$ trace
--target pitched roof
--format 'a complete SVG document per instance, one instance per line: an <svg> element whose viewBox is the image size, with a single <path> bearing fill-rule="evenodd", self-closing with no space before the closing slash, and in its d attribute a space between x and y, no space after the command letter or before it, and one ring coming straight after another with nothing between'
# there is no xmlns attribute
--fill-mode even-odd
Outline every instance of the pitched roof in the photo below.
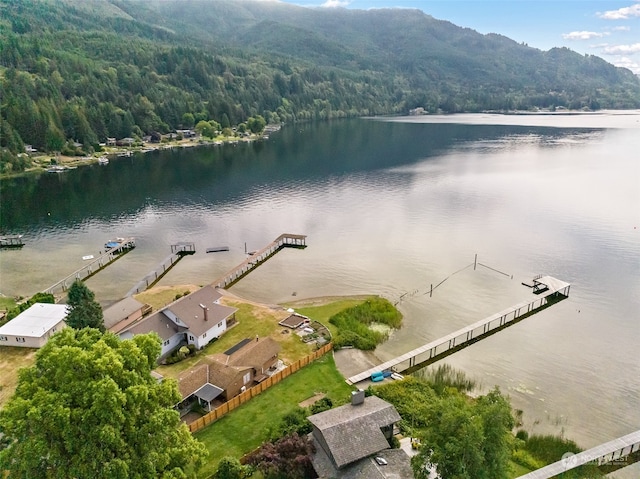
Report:
<svg viewBox="0 0 640 479"><path fill-rule="evenodd" d="M214 385L223 391L227 389L232 382L240 375L251 369L247 367L224 365L208 356L203 358L199 364L191 370L180 375L178 379L178 385L179 391L183 399L195 393L200 389L207 384Z"/></svg>
<svg viewBox="0 0 640 479"><path fill-rule="evenodd" d="M254 341L249 341L240 348L232 353L231 355L227 355L228 359L227 364L234 366L249 366L253 368L260 368L266 361L279 353L281 349L280 344L270 337L258 338ZM219 355L215 355L216 359L222 359Z"/></svg>
<svg viewBox="0 0 640 479"><path fill-rule="evenodd" d="M394 407L389 403L375 396L370 396L365 399L364 403L357 405L349 404L313 415L307 419L315 426L314 434L319 433L324 439L338 468L388 448L389 444L380 428L394 424L401 419Z"/></svg>
<svg viewBox="0 0 640 479"><path fill-rule="evenodd" d="M140 334L146 334L152 332L156 332L163 341L170 338L176 333L186 331L186 328L177 325L160 311L159 311L141 320L125 330L135 335Z"/></svg>
<svg viewBox="0 0 640 479"><path fill-rule="evenodd" d="M232 308L214 303L222 296L216 289L211 286L206 286L184 297L165 308L187 325L191 333L196 336L200 336L206 332L219 322L232 316L237 310L237 308Z"/></svg>
<svg viewBox="0 0 640 479"><path fill-rule="evenodd" d="M36 303L11 320L0 328L0 334L16 336L35 337L41 337L56 325L66 318L67 314L67 305L61 304Z"/></svg>
<svg viewBox="0 0 640 479"><path fill-rule="evenodd" d="M111 328L131 314L143 308L144 304L129 296L107 308L103 311L104 323L106 330Z"/></svg>

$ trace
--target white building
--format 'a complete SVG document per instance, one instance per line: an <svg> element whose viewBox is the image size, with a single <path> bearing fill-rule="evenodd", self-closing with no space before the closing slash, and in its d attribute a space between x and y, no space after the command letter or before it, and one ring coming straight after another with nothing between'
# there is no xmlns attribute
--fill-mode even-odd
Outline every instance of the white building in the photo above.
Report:
<svg viewBox="0 0 640 479"><path fill-rule="evenodd" d="M61 304L36 303L28 309L20 314L0 328L0 346L11 346L39 348L45 345L51 335L66 326L64 321L67 316L67 305Z"/></svg>

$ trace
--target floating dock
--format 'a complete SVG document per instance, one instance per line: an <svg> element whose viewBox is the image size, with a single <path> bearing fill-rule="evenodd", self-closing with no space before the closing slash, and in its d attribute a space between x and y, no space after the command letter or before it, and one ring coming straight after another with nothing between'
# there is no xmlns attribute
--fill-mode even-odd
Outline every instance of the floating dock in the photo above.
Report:
<svg viewBox="0 0 640 479"><path fill-rule="evenodd" d="M0 236L0 248L20 248L24 246L24 243L22 239L24 235L10 235L6 236Z"/></svg>
<svg viewBox="0 0 640 479"><path fill-rule="evenodd" d="M226 273L211 284L217 288L225 288L229 287L263 263L283 248L288 247L301 249L306 248L306 235L300 235L284 233L263 248L254 252L243 262Z"/></svg>
<svg viewBox="0 0 640 479"><path fill-rule="evenodd" d="M351 377L346 380L351 385L370 379L371 374L382 371L389 371L407 374L424 367L450 354L491 335L568 297L571 284L549 276L536 277L537 290L545 290L537 293L535 299L517 304L509 308L438 339Z"/></svg>
<svg viewBox="0 0 640 479"><path fill-rule="evenodd" d="M54 295L66 292L67 290L75 280L79 280L84 281L108 266L127 252L135 248L135 238L118 238L118 240L114 240L114 245L106 249L105 253L100 256L96 259L43 291L45 293L49 293Z"/></svg>

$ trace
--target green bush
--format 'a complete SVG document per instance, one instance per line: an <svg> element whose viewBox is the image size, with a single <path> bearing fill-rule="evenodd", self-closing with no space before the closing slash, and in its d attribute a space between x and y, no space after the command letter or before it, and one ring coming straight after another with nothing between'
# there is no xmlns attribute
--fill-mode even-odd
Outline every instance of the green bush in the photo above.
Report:
<svg viewBox="0 0 640 479"><path fill-rule="evenodd" d="M328 397L323 397L311 405L310 409L310 413L313 415L330 409L334 406L332 400Z"/></svg>
<svg viewBox="0 0 640 479"><path fill-rule="evenodd" d="M533 471L542 467L546 465L544 462L534 458L528 451L521 449L513 452L511 456L511 460L517 464L526 468Z"/></svg>
<svg viewBox="0 0 640 479"><path fill-rule="evenodd" d="M359 305L341 311L330 318L329 322L338 328L338 333L334 341L334 348L339 349L346 346L351 346L363 350L373 350L379 344L387 339L388 334L371 329L370 325L374 323L384 324L392 328L397 328L401 327L402 316L391 303L382 298L372 298Z"/></svg>

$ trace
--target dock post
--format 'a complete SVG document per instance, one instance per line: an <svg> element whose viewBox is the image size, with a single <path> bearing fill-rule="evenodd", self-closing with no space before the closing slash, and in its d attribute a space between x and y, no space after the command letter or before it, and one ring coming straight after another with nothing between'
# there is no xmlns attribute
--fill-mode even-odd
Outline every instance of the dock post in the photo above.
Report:
<svg viewBox="0 0 640 479"><path fill-rule="evenodd" d="M430 289L430 297L432 297L433 289L433 285L431 282Z"/></svg>
<svg viewBox="0 0 640 479"><path fill-rule="evenodd" d="M476 270L477 264L477 256L479 255L475 254L474 265L474 271Z"/></svg>

